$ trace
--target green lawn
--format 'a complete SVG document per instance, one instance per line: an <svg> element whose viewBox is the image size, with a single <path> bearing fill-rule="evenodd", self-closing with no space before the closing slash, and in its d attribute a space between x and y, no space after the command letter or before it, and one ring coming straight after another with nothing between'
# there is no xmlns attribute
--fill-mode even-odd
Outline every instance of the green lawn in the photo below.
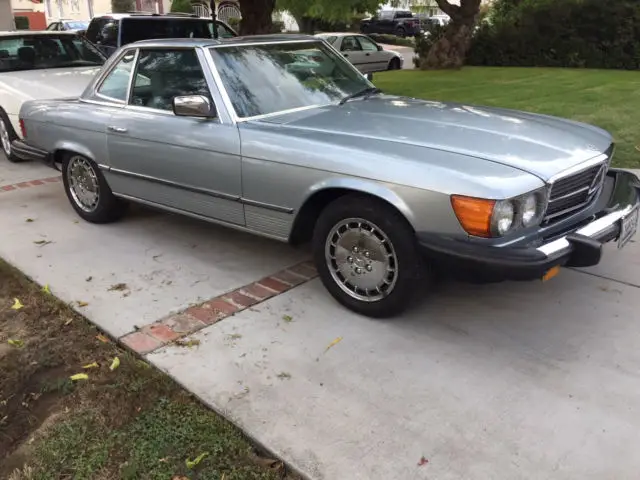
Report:
<svg viewBox="0 0 640 480"><path fill-rule="evenodd" d="M565 117L593 124L606 129L614 135L618 148L613 164L619 167L640 168L640 151L636 150L636 145L640 145L640 73L625 71L531 68L494 68L470 67L459 71L442 71L430 72L414 71L384 72L375 75L375 84L386 92L414 97L444 101L454 101L478 105L498 106Z"/></svg>

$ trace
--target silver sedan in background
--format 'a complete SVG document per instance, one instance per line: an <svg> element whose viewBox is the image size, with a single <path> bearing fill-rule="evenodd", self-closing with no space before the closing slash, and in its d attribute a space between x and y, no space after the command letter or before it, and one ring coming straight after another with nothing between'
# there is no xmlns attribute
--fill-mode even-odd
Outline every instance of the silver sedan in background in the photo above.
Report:
<svg viewBox="0 0 640 480"><path fill-rule="evenodd" d="M586 267L600 262L603 244L615 240L623 248L637 230L640 180L633 174L608 167L615 151L611 136L600 128L563 119L508 110L422 100L384 94L323 40L306 36L282 35L209 40L197 39L144 41L123 46L105 65L80 98L30 101L21 106L20 119L25 139L12 142L13 151L24 158L41 160L62 170L64 187L72 206L83 219L96 223L115 221L124 213L127 202L136 202L293 243L311 241L315 264L325 288L342 304L359 313L377 317L395 315L407 307L413 294L441 271L477 280L550 279L561 266Z"/></svg>
<svg viewBox="0 0 640 480"><path fill-rule="evenodd" d="M322 33L315 36L328 42L364 74L388 70L401 70L404 63L404 57L396 52L388 50L384 50L382 46L366 35L350 33Z"/></svg>

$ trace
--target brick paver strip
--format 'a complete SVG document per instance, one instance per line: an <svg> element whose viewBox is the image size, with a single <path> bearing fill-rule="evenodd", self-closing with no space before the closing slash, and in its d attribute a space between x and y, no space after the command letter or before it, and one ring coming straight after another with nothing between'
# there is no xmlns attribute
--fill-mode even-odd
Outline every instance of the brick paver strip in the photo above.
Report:
<svg viewBox="0 0 640 480"><path fill-rule="evenodd" d="M30 181L26 181L8 185L0 186L0 193L5 192L15 191L16 190L29 188L31 187L44 185L50 183L54 183L62 181L62 176L53 177L35 180Z"/></svg>
<svg viewBox="0 0 640 480"><path fill-rule="evenodd" d="M303 262L264 278L189 308L182 312L170 316L152 324L144 326L137 331L127 334L120 338L121 342L136 352L142 354L146 354L181 337L190 335L207 326L211 325L246 309L292 289L316 277L318 273L309 261Z"/></svg>

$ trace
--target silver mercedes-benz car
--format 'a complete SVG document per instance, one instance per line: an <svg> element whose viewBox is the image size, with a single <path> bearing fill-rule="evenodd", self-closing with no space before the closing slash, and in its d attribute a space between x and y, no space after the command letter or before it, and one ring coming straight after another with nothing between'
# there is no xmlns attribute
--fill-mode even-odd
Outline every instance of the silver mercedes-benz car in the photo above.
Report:
<svg viewBox="0 0 640 480"><path fill-rule="evenodd" d="M340 302L356 312L375 317L395 315L408 305L415 288L442 271L482 281L549 279L563 266L585 267L599 263L604 242L616 241L623 248L637 229L640 181L634 174L609 168L615 150L610 134L599 128L559 118L500 109L420 100L383 94L330 45L314 37L285 35L211 40L165 40L140 42L123 47L105 65L80 98L28 101L19 112L23 138L12 145L22 158L42 160L62 171L66 193L74 209L85 220L97 223L116 221L124 212L127 202L137 202L294 243L311 240L318 272L326 288Z"/></svg>

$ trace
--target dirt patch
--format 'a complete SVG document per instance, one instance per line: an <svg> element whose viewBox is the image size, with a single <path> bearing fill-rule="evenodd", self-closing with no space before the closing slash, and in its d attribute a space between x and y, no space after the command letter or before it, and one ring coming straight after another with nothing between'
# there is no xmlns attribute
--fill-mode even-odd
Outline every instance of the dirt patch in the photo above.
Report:
<svg viewBox="0 0 640 480"><path fill-rule="evenodd" d="M101 332L58 300L46 288L42 289L0 260L0 415L0 478L152 479L179 476L202 479L294 479L281 462L261 456L238 430L209 410L171 380L135 356L119 348Z"/></svg>

